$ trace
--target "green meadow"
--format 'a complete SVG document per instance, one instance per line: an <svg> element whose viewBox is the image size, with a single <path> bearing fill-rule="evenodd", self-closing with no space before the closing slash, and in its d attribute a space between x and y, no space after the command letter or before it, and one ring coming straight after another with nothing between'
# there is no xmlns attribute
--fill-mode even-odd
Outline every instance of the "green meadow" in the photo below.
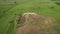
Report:
<svg viewBox="0 0 60 34"><path fill-rule="evenodd" d="M20 14L30 12L38 13L39 14L52 17L56 19L56 20L60 25L60 5L55 4L56 1L46 0L18 0L14 1L17 3L11 2L12 0L9 2L0 2L0 34L14 34L14 30L15 30L17 26L16 27L17 21L17 20ZM57 29L56 27L56 32L57 30L58 34L60 34L60 29L59 28Z"/></svg>

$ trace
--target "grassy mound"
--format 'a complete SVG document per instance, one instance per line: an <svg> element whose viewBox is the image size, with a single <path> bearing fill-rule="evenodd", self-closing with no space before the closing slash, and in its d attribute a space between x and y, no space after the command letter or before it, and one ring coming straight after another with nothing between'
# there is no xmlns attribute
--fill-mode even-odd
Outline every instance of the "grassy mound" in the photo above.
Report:
<svg viewBox="0 0 60 34"><path fill-rule="evenodd" d="M16 21L18 18L19 17L18 14L26 13L27 12L31 12L41 14L45 16L50 16L54 17L57 21L59 24L60 22L60 6L55 4L55 3L49 0L19 0L13 1L15 0L11 1L13 0L8 0L13 2L2 2L2 4L0 0L0 34L13 34L17 24L17 21ZM60 34L60 29L56 27L55 28L58 33L59 34ZM14 3L15 2L17 3Z"/></svg>
<svg viewBox="0 0 60 34"><path fill-rule="evenodd" d="M16 34L28 34L26 33L33 34L57 34L57 31L52 27L56 27L58 25L55 19L48 17L44 16L34 13L24 13L23 15L22 13L22 17L21 15L18 21L19 24L24 24L24 26L20 27L18 27L15 33ZM25 20L25 21L24 22L24 20Z"/></svg>

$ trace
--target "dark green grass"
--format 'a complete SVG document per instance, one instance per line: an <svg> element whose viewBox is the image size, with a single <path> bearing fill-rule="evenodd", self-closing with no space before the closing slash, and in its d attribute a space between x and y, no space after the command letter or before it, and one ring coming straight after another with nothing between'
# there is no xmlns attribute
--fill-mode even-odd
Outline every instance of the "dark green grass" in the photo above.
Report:
<svg viewBox="0 0 60 34"><path fill-rule="evenodd" d="M18 18L19 14L25 13L28 12L34 12L42 15L54 17L57 21L59 24L60 22L60 6L57 5L52 2L46 2L45 0L45 2L42 0L28 0L30 1L27 0L16 4L6 3L0 3L0 34L13 34L14 33L14 29L16 26L17 21L16 21ZM60 29L58 30L59 29L55 29L59 32L58 33L60 32ZM42 3L42 1L43 1L43 2ZM53 7L53 8L52 9L52 7Z"/></svg>

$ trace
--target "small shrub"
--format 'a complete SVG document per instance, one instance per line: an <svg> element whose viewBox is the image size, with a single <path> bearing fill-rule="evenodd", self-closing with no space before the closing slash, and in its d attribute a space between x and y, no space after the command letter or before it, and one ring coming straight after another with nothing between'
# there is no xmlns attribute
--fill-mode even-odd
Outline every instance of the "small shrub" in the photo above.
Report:
<svg viewBox="0 0 60 34"><path fill-rule="evenodd" d="M16 3L15 1L14 3Z"/></svg>
<svg viewBox="0 0 60 34"><path fill-rule="evenodd" d="M50 7L53 8L54 8L54 6Z"/></svg>
<svg viewBox="0 0 60 34"><path fill-rule="evenodd" d="M55 2L56 5L60 5L60 2Z"/></svg>

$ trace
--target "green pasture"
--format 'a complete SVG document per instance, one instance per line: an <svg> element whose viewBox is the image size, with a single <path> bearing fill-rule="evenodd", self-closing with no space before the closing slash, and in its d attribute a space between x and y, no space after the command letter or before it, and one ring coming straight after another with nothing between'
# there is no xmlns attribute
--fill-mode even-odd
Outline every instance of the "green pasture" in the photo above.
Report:
<svg viewBox="0 0 60 34"><path fill-rule="evenodd" d="M0 34L14 34L14 30L16 29L17 21L18 18L20 14L28 12L32 12L40 14L45 16L49 16L55 18L59 24L60 22L60 5L56 5L53 1L45 0L21 0L23 1L18 0L16 3L10 2L0 2ZM60 34L60 29L59 28L55 28L58 33L59 34ZM20 1L20 2L19 3L19 1Z"/></svg>

